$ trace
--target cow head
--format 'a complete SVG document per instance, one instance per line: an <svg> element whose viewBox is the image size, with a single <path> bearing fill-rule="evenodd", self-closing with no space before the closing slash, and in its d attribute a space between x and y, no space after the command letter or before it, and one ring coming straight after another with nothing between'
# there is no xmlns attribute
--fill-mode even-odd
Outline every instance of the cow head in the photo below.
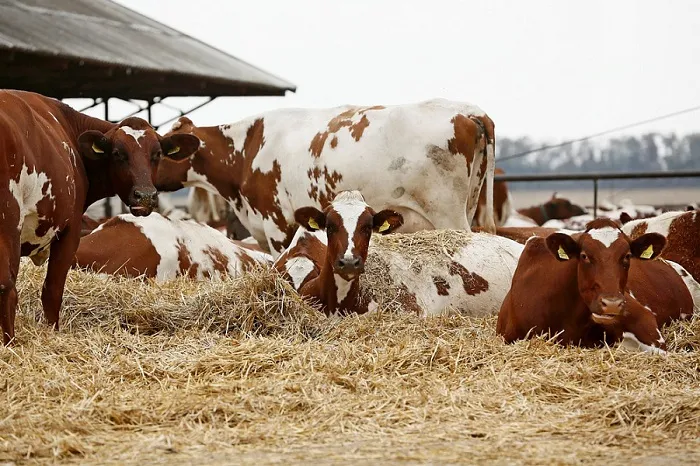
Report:
<svg viewBox="0 0 700 466"><path fill-rule="evenodd" d="M157 192L154 183L160 161L164 158L178 160L188 157L198 149L199 141L195 136L184 134L162 137L144 119L131 117L124 120L106 133L94 130L87 131L81 134L78 139L81 155L85 159L102 163L100 170L104 172L113 189L123 202L129 206L132 214L138 216L149 215L158 203Z"/></svg>
<svg viewBox="0 0 700 466"><path fill-rule="evenodd" d="M553 233L546 238L547 247L559 261L578 260L577 277L580 296L591 312L593 321L603 321L612 317L620 317L626 313L626 303L624 294L627 284L628 272L632 258L644 260L652 260L660 254L666 241L662 235L655 233L648 233L632 241L609 219L597 219L587 224L585 232L573 237L563 233Z"/></svg>
<svg viewBox="0 0 700 466"><path fill-rule="evenodd" d="M580 206L572 203L570 200L556 197L556 193L554 193L551 199L541 206L545 216L545 220L554 219L564 220L572 217L585 214L587 212Z"/></svg>
<svg viewBox="0 0 700 466"><path fill-rule="evenodd" d="M168 191L174 191L184 188L183 182L187 180L187 173L192 166L192 158L188 157L175 160L166 160L161 166L159 170L156 185L159 190ZM188 135L196 137L202 143L190 155L196 154L199 147L204 147L204 142L207 138L202 134L200 129L187 117L180 117L172 126L170 131L165 134L165 138L176 138Z"/></svg>
<svg viewBox="0 0 700 466"><path fill-rule="evenodd" d="M386 209L376 213L366 204L362 194L358 191L343 191L339 193L323 212L314 207L303 207L295 211L295 220L309 231L326 230L328 245L326 256L327 265L331 266L335 274L346 280L357 278L363 271L372 232L384 234L390 233L402 225L404 219L399 213Z"/></svg>

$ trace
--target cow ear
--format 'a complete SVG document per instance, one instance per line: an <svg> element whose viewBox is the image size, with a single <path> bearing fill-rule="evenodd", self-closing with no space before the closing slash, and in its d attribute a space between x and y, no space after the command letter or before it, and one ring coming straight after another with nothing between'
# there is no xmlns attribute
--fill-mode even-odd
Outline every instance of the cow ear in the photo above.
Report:
<svg viewBox="0 0 700 466"><path fill-rule="evenodd" d="M580 252L580 248L576 241L568 235L564 233L551 233L546 239L546 245L558 261L565 261L570 259L577 258Z"/></svg>
<svg viewBox="0 0 700 466"><path fill-rule="evenodd" d="M632 221L632 219L630 215L626 212L622 212L620 215L619 220L621 224L622 225L623 225L631 221Z"/></svg>
<svg viewBox="0 0 700 466"><path fill-rule="evenodd" d="M92 160L103 160L107 158L111 152L111 142L102 132L94 130L90 130L82 133L78 138L79 149L82 156Z"/></svg>
<svg viewBox="0 0 700 466"><path fill-rule="evenodd" d="M663 250L666 244L666 238L662 235L658 233L647 233L630 242L630 252L634 257L645 260L651 260L656 258Z"/></svg>
<svg viewBox="0 0 700 466"><path fill-rule="evenodd" d="M403 223L403 219L402 215L392 210L386 209L374 214L373 219L373 230L378 233L385 234L390 233L400 227Z"/></svg>
<svg viewBox="0 0 700 466"><path fill-rule="evenodd" d="M196 136L189 134L174 134L168 137L163 137L160 141L164 156L170 159L177 161L182 160L189 157L199 149L200 145L200 140Z"/></svg>
<svg viewBox="0 0 700 466"><path fill-rule="evenodd" d="M325 221L326 217L324 213L314 207L304 207L296 210L294 215L297 223L309 231L325 230Z"/></svg>

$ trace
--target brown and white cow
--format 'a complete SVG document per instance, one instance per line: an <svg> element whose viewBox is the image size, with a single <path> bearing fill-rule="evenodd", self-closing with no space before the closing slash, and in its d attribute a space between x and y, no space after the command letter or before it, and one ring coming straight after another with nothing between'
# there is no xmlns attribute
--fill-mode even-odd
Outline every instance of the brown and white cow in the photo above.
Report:
<svg viewBox="0 0 700 466"><path fill-rule="evenodd" d="M658 328L672 320L690 316L695 308L694 296L675 267L662 260L654 260L661 252L665 244L664 236L656 233L645 234L632 241L610 219L598 219L588 225L586 231L572 236L562 233L554 233L545 238L535 237L528 241L522 254L509 292L502 305L497 322L497 332L508 342L550 332L562 343L595 346L604 342L612 343L622 340L642 350L656 352L664 350L666 346ZM697 294L697 282L693 292Z"/></svg>
<svg viewBox="0 0 700 466"><path fill-rule="evenodd" d="M488 234L459 231L421 232L370 237L372 231L387 233L400 226L400 215L385 210L375 215L358 191L340 192L324 212L310 206L296 210L297 220L301 225L290 245L276 261L275 266L301 294L319 300L327 313L367 312L376 306L374 291L364 279L376 282L376 277L366 277L370 274L381 274L384 285L381 294L402 305L406 311L424 315L437 315L451 308L468 315L492 315L498 312L515 270L522 246L510 240ZM436 234L440 234L443 240L437 240Z"/></svg>
<svg viewBox="0 0 700 466"><path fill-rule="evenodd" d="M470 230L482 184L486 180L487 205L484 224L488 231L495 231L492 208L495 134L493 121L477 106L437 99L414 104L366 107L347 106L327 109L284 109L272 111L231 124L211 127L197 127L187 118L179 118L169 134L194 134L204 142L197 154L186 162L169 164L159 171L158 188L174 191L185 186L198 186L219 194L225 198L250 234L275 257L289 244L296 230L294 212L299 205L325 209L338 191L360 189L370 205L378 209L391 209L403 216L404 221L401 231L409 232L427 229L453 229Z"/></svg>
<svg viewBox="0 0 700 466"><path fill-rule="evenodd" d="M512 200L506 181L495 181L493 187L493 200L494 204L493 208L496 227L502 226L506 223L511 214L512 208ZM475 215L472 223L477 226L484 226L486 222L486 186L484 183L480 192L478 204ZM500 176L506 172L500 168L496 167L495 174Z"/></svg>
<svg viewBox="0 0 700 466"><path fill-rule="evenodd" d="M646 233L658 233L666 237L667 244L662 253L661 257L679 264L689 272L695 280L700 281L700 217L696 210L684 212L677 211L664 213L656 217L642 220L629 221L623 225L622 230L633 240Z"/></svg>
<svg viewBox="0 0 700 466"><path fill-rule="evenodd" d="M125 213L110 219L81 240L75 255L74 267L117 276L154 278L159 283L183 276L198 280L235 277L260 264L272 264L271 256L246 243L233 241L224 234L202 223L191 220L172 220L154 212L149 217L136 217Z"/></svg>
<svg viewBox="0 0 700 466"><path fill-rule="evenodd" d="M543 204L517 210L518 213L534 220L540 227L550 220L561 220L585 214L586 212L582 207L575 204L569 200L564 198L558 198L554 192L552 198Z"/></svg>
<svg viewBox="0 0 700 466"><path fill-rule="evenodd" d="M116 125L87 116L56 100L33 93L17 91L0 91L0 205L3 211L0 226L0 320L5 344L13 338L17 296L15 284L21 256L29 256L37 265L50 257L42 294L42 304L48 323L58 328L59 315L66 276L80 239L82 214L89 205L102 198L117 195L129 206L134 215L146 216L156 207L157 193L152 181L162 157L187 158L198 148L199 140L191 135L175 135L162 139L145 120L131 117Z"/></svg>

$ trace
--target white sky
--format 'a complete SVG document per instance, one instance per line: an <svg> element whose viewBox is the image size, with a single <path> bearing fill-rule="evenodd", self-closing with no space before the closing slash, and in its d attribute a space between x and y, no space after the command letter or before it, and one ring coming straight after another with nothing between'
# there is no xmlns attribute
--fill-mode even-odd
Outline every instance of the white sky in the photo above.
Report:
<svg viewBox="0 0 700 466"><path fill-rule="evenodd" d="M700 0L597 0L577 1L513 0L447 1L355 0L348 2L309 0L257 0L251 1L197 0L116 0L120 3L296 84L298 92L282 97L220 99L190 116L196 124L209 125L232 122L252 114L280 107L322 107L346 104L396 104L438 97L471 102L483 108L496 122L497 135L514 137L523 135L554 140L580 136L700 104ZM700 111L621 133L632 134L648 131L700 132Z"/></svg>

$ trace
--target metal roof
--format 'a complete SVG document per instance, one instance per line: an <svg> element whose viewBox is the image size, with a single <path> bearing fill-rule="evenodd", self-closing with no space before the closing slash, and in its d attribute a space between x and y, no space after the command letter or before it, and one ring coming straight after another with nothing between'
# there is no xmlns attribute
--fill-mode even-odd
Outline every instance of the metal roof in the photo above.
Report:
<svg viewBox="0 0 700 466"><path fill-rule="evenodd" d="M295 91L294 85L191 37L108 0L0 0L0 87L29 90L60 98L85 97L113 97L150 100L155 97L180 96L207 96L284 95L286 90Z"/></svg>

